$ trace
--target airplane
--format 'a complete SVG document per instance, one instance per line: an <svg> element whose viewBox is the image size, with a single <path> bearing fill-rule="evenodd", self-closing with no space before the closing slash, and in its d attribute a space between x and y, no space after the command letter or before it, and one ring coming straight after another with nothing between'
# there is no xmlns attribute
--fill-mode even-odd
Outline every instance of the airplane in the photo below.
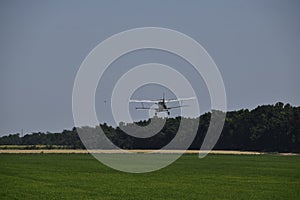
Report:
<svg viewBox="0 0 300 200"><path fill-rule="evenodd" d="M170 115L170 111L169 110L182 107L186 107L188 105L182 105L170 107L168 107L166 103L171 102L181 102L186 100L190 100L197 99L194 97L185 98L171 99L165 99L165 96L163 92L163 97L162 99L154 100L138 100L132 99L128 102L135 103L141 103L142 105L142 107L136 107L137 110L155 110L155 116L157 116L157 113L161 112L165 112L169 115ZM150 103L158 105L158 107L156 108L146 107L145 108L144 103Z"/></svg>

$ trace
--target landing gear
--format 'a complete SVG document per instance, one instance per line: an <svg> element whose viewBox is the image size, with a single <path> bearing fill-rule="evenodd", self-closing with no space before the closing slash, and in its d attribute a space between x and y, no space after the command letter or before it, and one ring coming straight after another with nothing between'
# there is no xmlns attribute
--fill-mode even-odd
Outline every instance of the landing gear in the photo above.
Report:
<svg viewBox="0 0 300 200"><path fill-rule="evenodd" d="M170 115L170 112L168 110L167 114Z"/></svg>

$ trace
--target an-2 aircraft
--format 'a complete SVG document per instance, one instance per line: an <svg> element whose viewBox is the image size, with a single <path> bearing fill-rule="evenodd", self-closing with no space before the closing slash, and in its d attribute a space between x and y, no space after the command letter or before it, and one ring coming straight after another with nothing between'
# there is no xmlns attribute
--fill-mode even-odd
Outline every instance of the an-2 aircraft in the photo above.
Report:
<svg viewBox="0 0 300 200"><path fill-rule="evenodd" d="M163 97L162 99L154 100L138 100L132 99L128 102L135 103L140 103L143 105L140 107L136 107L136 109L141 110L155 110L155 115L160 112L165 112L169 115L170 115L170 111L169 110L177 108L184 107L189 106L187 105L182 105L182 104L178 106L168 107L166 103L173 102L181 102L186 100L190 100L197 99L194 97L183 98L173 99L165 99L165 96L163 92ZM147 107L144 106L144 103L150 103L158 105L158 107L157 108Z"/></svg>

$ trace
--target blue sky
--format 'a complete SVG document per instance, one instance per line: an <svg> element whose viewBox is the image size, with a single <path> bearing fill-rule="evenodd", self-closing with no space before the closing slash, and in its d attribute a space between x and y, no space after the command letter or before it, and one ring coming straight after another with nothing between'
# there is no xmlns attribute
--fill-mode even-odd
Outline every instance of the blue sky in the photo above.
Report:
<svg viewBox="0 0 300 200"><path fill-rule="evenodd" d="M46 1L29 0L27 1L1 0L0 8L0 135L19 132L22 128L26 134L35 131L59 131L74 127L72 115L72 92L74 80L81 63L90 51L99 43L114 34L133 28L150 26L170 28L186 34L198 41L209 53L219 68L224 81L227 95L228 109L233 110L244 108L252 109L261 104L272 104L279 101L296 105L300 105L299 85L300 59L300 22L300 1L265 0L239 1L234 0L222 1L123 1ZM112 88L114 84L122 74L137 64L156 62L170 65L182 73L191 81L199 99L200 108L202 112L209 111L210 101L206 86L201 77L194 72L189 64L172 54L155 50L146 50L131 53L118 59L109 69L104 79L100 81L96 96L97 113L102 116L107 113L101 120L113 124L109 108L104 101L110 98ZM155 86L147 86L136 92L135 98L159 98L164 91L172 98L168 90ZM145 119L145 113L131 110L134 119ZM175 112L173 116L179 114Z"/></svg>

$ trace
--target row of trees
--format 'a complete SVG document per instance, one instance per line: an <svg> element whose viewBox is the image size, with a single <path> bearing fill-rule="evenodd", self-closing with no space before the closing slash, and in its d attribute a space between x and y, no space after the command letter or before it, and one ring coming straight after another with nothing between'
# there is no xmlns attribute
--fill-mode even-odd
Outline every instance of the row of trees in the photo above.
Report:
<svg viewBox="0 0 300 200"><path fill-rule="evenodd" d="M251 111L244 109L237 111L227 112L225 123L222 133L214 149L231 150L256 151L277 152L300 152L300 107L294 107L287 104L277 103L274 105L269 105L259 106ZM177 117L167 119L162 129L154 136L147 138L138 138L127 134L122 130L130 130L133 132L137 131L133 124L127 124L121 123L119 127L114 128L104 123L99 126L94 128L86 127L84 131L90 134L86 135L93 137L90 144L96 148L106 148L101 145L101 141L97 143L97 137L101 128L109 139L116 145L125 149L158 149L168 144L176 136L181 120L185 120L190 126L183 129L183 137L180 139L183 141L190 136L192 126L199 123L197 134L189 149L198 149L200 148L208 128L211 115L211 113L206 113L195 119ZM63 145L72 148L85 148L79 137L76 127L71 130L65 130L61 133L33 133L21 137L17 134L0 137L0 145ZM137 122L136 124L142 127L156 120L157 124L162 124L164 119L158 118L154 118L146 121ZM81 138L86 136L80 134Z"/></svg>
<svg viewBox="0 0 300 200"><path fill-rule="evenodd" d="M52 133L48 132L46 133L40 132L36 133L28 134L21 138L19 133L15 134L11 134L7 136L4 136L0 138L0 145L27 145L31 147L29 148L34 148L34 145L44 145L49 146L46 148L55 148L52 146L60 146L66 148L71 148L78 149L84 148L84 146L81 141L77 133L76 128L71 129L73 130L64 130L63 132L59 133Z"/></svg>

